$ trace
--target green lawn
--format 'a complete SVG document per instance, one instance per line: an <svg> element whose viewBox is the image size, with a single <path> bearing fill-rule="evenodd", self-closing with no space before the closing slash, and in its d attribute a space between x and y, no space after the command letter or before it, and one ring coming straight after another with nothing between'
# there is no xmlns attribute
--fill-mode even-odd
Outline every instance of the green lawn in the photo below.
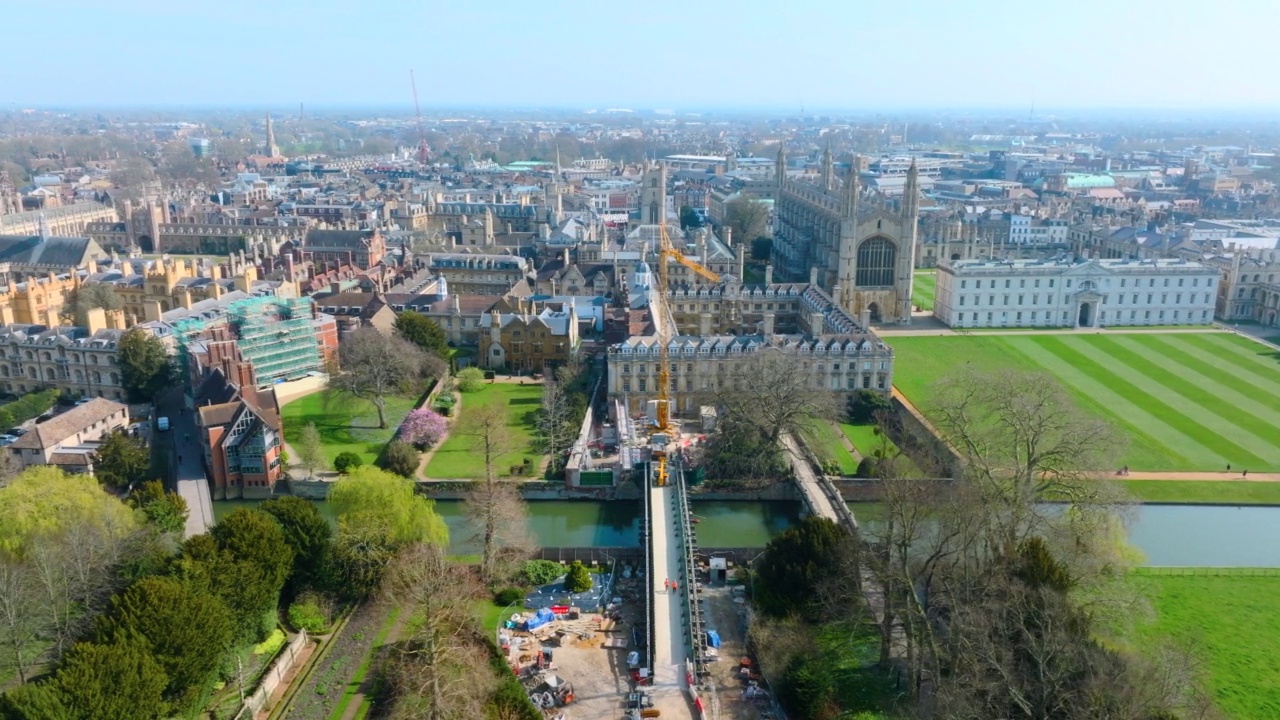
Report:
<svg viewBox="0 0 1280 720"><path fill-rule="evenodd" d="M1135 580L1148 594L1157 613L1156 619L1138 630L1138 644L1152 644L1163 638L1169 638L1204 664L1209 688L1220 708L1230 719L1245 720L1280 717L1280 665L1275 661L1280 654L1280 613L1276 612L1276 598L1280 596L1280 577L1204 576L1172 576L1140 571Z"/></svg>
<svg viewBox="0 0 1280 720"><path fill-rule="evenodd" d="M886 338L896 352L895 385L927 414L929 385L958 366L969 363L991 373L1010 368L1048 370L1068 387L1084 407L1108 419L1128 436L1129 445L1121 461L1137 471L1211 471L1224 469L1228 462L1235 467L1269 471L1280 469L1280 353L1250 340L1224 333L1118 334L1081 335L953 336Z"/></svg>
<svg viewBox="0 0 1280 720"><path fill-rule="evenodd" d="M811 421L804 432L804 439L809 448L823 461L834 461L839 467L839 474L847 476L856 474L858 464L830 423L825 421Z"/></svg>
<svg viewBox="0 0 1280 720"><path fill-rule="evenodd" d="M294 400L281 408L286 442L297 443L301 432L308 423L314 423L320 433L330 464L340 452L350 451L359 454L367 464L373 463L381 453L384 446L394 435L403 419L418 401L417 397L395 396L386 399L387 428L379 429L376 410L372 403L337 391L323 391Z"/></svg>
<svg viewBox="0 0 1280 720"><path fill-rule="evenodd" d="M1195 504L1218 503L1249 505L1280 505L1280 482L1213 481L1138 480L1123 482L1129 491L1143 502Z"/></svg>
<svg viewBox="0 0 1280 720"><path fill-rule="evenodd" d="M918 270L914 272L912 294L912 304L921 310L931 312L933 308L936 289L936 270Z"/></svg>
<svg viewBox="0 0 1280 720"><path fill-rule="evenodd" d="M486 383L481 391L461 394L461 412L451 429L451 434L435 453L425 469L425 474L432 478L481 478L485 470L483 457L472 450L472 439L454 431L458 422L465 422L468 412L480 406L498 404L506 409L508 430L516 450L500 457L498 463L499 473L506 476L510 467L522 464L526 457L539 461L542 456L533 451L532 444L536 430L536 413L541 404L542 386L533 384L523 385L516 383Z"/></svg>

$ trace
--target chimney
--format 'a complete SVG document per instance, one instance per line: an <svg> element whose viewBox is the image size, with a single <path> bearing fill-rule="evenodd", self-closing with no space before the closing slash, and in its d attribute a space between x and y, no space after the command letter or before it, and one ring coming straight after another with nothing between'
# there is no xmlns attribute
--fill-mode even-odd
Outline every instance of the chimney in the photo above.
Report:
<svg viewBox="0 0 1280 720"><path fill-rule="evenodd" d="M723 228L724 240L726 246L731 247L733 246L732 233L732 228L727 226Z"/></svg>
<svg viewBox="0 0 1280 720"><path fill-rule="evenodd" d="M773 267L771 263L766 265L765 270L765 284L769 285L773 283Z"/></svg>
<svg viewBox="0 0 1280 720"><path fill-rule="evenodd" d="M160 306L158 301L147 301L143 303L144 318L143 322L150 322L159 321L161 318L161 313Z"/></svg>
<svg viewBox="0 0 1280 720"><path fill-rule="evenodd" d="M86 315L88 332L92 335L99 331L107 328L106 311L101 308L94 308L87 311Z"/></svg>
<svg viewBox="0 0 1280 720"><path fill-rule="evenodd" d="M814 285L818 285L818 276L819 270L816 266L812 266L810 270L810 275L809 284Z"/></svg>

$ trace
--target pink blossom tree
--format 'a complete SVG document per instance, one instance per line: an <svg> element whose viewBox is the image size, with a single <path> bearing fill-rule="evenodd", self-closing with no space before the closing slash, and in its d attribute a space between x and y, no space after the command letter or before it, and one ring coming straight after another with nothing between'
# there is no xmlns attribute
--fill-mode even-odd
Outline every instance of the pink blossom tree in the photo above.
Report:
<svg viewBox="0 0 1280 720"><path fill-rule="evenodd" d="M427 447L433 446L443 438L447 431L447 422L443 416L429 409L424 408L411 411L406 417L399 429L399 436L401 440L415 445Z"/></svg>

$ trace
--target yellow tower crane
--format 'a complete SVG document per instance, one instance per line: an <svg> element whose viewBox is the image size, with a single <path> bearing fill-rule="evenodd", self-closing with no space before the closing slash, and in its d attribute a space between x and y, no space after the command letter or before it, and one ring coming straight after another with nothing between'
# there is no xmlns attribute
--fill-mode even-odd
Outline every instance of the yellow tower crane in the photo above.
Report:
<svg viewBox="0 0 1280 720"><path fill-rule="evenodd" d="M710 282L719 282L721 278L718 274L694 261L672 246L666 225L665 212L659 219L660 243L658 254L658 276L656 297L650 299L651 312L655 313L655 324L658 329L659 348L658 393L656 404L653 434L669 441L673 427L671 421L671 364L669 358L669 344L675 333L674 318L668 306L668 261L674 260ZM657 477L657 485L665 485L667 481L666 459L664 453L657 451L659 461ZM658 312L662 313L662 317L656 317Z"/></svg>

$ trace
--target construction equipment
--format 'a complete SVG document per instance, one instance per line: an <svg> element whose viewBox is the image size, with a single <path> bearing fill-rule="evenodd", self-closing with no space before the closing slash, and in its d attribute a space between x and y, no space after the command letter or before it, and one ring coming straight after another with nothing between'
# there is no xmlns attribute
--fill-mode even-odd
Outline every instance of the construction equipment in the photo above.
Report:
<svg viewBox="0 0 1280 720"><path fill-rule="evenodd" d="M411 84L415 105L416 121L419 140L416 156L417 161L425 165L429 159L429 147L425 138L415 78L413 69L410 70Z"/></svg>
<svg viewBox="0 0 1280 720"><path fill-rule="evenodd" d="M667 229L665 211L659 217L658 279L656 297L651 297L650 306L658 331L659 346L658 395L656 402L653 438L658 465L654 483L661 487L667 484L668 476L665 453L659 446L671 439L671 365L669 357L669 343L675 334L674 319L668 303L668 263L672 259L710 282L720 282L720 275L694 261L672 246Z"/></svg>

